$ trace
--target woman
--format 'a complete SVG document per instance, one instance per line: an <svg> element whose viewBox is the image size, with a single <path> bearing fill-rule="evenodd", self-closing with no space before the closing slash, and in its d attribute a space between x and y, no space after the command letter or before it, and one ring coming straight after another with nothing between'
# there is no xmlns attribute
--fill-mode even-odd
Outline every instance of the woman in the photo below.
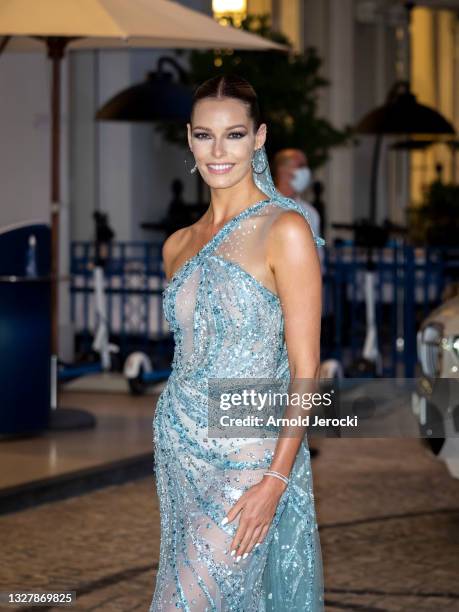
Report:
<svg viewBox="0 0 459 612"><path fill-rule="evenodd" d="M304 436L251 437L219 438L208 435L208 384L210 379L318 379L321 306L321 275L316 246L325 242L311 232L307 214L293 201L283 197L273 185L264 147L267 127L260 119L256 94L246 80L236 76L218 76L196 89L187 140L197 168L211 190L211 205L197 222L172 234L163 245L164 269L169 282L164 292L164 310L176 343L171 376L157 403L154 424L156 478L161 517L160 565L150 612L164 612L173 610L250 612L273 611L323 611L322 560L315 513L309 451Z"/></svg>

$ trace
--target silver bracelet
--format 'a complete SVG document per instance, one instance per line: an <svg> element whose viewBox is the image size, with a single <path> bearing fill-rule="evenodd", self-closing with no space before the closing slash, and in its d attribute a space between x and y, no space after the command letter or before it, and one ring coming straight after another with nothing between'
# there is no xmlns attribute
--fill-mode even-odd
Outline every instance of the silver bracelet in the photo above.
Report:
<svg viewBox="0 0 459 612"><path fill-rule="evenodd" d="M269 473L274 474L275 474L280 477L284 479L286 482L287 483L289 482L289 478L283 474L274 470L270 469L266 471Z"/></svg>
<svg viewBox="0 0 459 612"><path fill-rule="evenodd" d="M289 478L273 470L269 470L264 473L264 476L271 476L277 478L283 482L287 485L289 484Z"/></svg>

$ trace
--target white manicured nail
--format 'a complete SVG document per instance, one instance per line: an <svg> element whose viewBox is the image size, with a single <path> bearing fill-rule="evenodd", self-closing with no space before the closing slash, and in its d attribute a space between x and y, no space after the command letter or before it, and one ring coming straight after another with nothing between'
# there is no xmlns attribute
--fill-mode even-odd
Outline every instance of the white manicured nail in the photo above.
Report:
<svg viewBox="0 0 459 612"><path fill-rule="evenodd" d="M226 517L221 521L220 525L221 523L221 526L223 526L227 524L229 522L227 517Z"/></svg>
<svg viewBox="0 0 459 612"><path fill-rule="evenodd" d="M244 561L247 557L249 553L246 552L242 557L242 558Z"/></svg>
<svg viewBox="0 0 459 612"><path fill-rule="evenodd" d="M239 562L241 558L241 556L239 555L236 560L236 563L240 563Z"/></svg>
<svg viewBox="0 0 459 612"><path fill-rule="evenodd" d="M260 546L261 543L256 543L255 546L255 548L259 546Z"/></svg>
<svg viewBox="0 0 459 612"><path fill-rule="evenodd" d="M235 554L236 552L235 548L234 550L232 550L230 554L231 554L232 558Z"/></svg>

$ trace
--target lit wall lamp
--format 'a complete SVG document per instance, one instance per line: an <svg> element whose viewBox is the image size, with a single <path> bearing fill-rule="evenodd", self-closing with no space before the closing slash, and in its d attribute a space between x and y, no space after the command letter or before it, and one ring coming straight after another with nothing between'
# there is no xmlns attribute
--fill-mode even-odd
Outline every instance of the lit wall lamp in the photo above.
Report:
<svg viewBox="0 0 459 612"><path fill-rule="evenodd" d="M242 21L247 15L247 0L212 0L212 6L214 18L222 24L225 25L229 23L229 18L232 18L233 23L236 27L240 26Z"/></svg>

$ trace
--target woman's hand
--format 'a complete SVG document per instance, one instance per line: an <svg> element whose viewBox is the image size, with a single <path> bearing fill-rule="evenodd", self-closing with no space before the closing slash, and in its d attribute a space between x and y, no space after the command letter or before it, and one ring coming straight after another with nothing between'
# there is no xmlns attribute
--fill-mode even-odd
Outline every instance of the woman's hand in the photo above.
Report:
<svg viewBox="0 0 459 612"><path fill-rule="evenodd" d="M238 528L231 545L231 556L236 556L236 562L240 562L241 556L244 560L255 546L259 544L264 540L276 511L280 499L287 486L277 478L264 477L261 481L243 493L238 501L231 509L222 523L223 525L232 522L241 512Z"/></svg>

